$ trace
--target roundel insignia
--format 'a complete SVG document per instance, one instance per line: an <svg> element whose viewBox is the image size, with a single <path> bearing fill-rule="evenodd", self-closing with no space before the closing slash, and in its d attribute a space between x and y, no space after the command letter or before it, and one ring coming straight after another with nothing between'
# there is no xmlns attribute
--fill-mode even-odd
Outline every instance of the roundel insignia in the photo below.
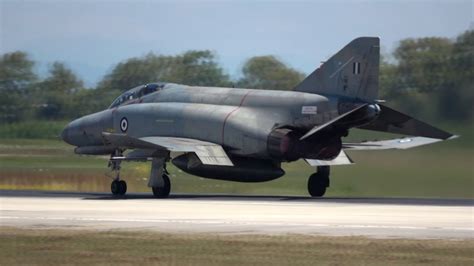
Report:
<svg viewBox="0 0 474 266"><path fill-rule="evenodd" d="M128 122L127 118L123 117L120 122L120 127L121 131L125 133L127 131L128 127Z"/></svg>

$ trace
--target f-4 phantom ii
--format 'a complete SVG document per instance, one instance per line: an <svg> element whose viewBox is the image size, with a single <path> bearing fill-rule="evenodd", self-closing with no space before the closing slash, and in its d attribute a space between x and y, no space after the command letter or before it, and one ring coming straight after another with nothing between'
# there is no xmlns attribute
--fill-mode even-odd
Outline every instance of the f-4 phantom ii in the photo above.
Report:
<svg viewBox="0 0 474 266"><path fill-rule="evenodd" d="M161 82L142 85L125 92L114 101L108 109L72 121L63 131L61 136L64 141L76 147L74 153L92 155L110 155L109 166L116 174L110 188L114 195L125 195L127 188L125 181L120 179L121 161L151 161L151 171L148 183L156 197L163 198L169 195L171 186L166 164L170 162L183 171L193 175L207 178L243 182L261 182L275 179L285 175L280 163L303 159L317 171L309 177L307 185L310 196L319 197L324 195L329 184L330 166L352 163L345 150L358 150L405 149L450 139L453 135L385 106L378 98L379 50L379 37L361 37L352 41L307 77L292 90L286 91L191 86ZM342 138L347 136L352 128L400 134L410 136L397 139L356 143L343 143Z"/></svg>

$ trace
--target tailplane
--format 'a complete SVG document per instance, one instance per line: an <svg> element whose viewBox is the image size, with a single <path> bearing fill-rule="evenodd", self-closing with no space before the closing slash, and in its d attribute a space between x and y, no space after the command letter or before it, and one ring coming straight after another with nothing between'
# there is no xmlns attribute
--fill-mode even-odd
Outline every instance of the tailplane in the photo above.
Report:
<svg viewBox="0 0 474 266"><path fill-rule="evenodd" d="M378 86L379 64L380 50L379 45L380 41L378 37L361 37L352 41L307 77L298 85L293 89L297 91L318 94L329 96L347 97L366 102L373 102L378 99Z"/></svg>

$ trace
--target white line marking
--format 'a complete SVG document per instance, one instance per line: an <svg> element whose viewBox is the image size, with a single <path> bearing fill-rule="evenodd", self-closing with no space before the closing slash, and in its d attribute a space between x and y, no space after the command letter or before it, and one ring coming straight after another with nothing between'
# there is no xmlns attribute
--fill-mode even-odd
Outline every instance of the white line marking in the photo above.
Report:
<svg viewBox="0 0 474 266"><path fill-rule="evenodd" d="M339 224L297 223L277 222L270 222L260 221L256 222L248 221L209 220L198 220L176 219L146 219L124 218L103 218L81 217L76 217L72 218L68 217L56 217L34 216L30 217L12 216L0 216L0 219L13 220L24 220L69 221L101 222L128 222L151 223L170 223L174 224L178 223L183 224L214 224L249 225L283 226L287 227L290 226L299 226L336 228L351 229L392 229L415 230L440 230L465 231L474 232L474 228L458 227L433 227L413 226L379 225Z"/></svg>
<svg viewBox="0 0 474 266"><path fill-rule="evenodd" d="M340 67L332 74L331 73L330 78L333 78L334 76L335 75L343 68L354 59L354 56L352 57Z"/></svg>

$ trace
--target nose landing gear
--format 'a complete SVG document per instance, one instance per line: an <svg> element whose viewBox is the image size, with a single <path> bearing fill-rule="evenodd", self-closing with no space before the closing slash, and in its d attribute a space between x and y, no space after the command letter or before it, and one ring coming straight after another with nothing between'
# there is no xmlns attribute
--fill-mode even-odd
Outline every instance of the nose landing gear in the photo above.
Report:
<svg viewBox="0 0 474 266"><path fill-rule="evenodd" d="M126 193L127 189L127 185L125 181L123 180L113 180L111 184L111 191L113 195L123 195Z"/></svg>
<svg viewBox="0 0 474 266"><path fill-rule="evenodd" d="M115 153L111 155L111 158L108 165L111 170L115 172L115 177L111 184L111 191L114 196L124 196L127 190L127 185L125 181L120 179L121 160L113 160L112 158L118 156L122 156L122 155L121 151L116 151Z"/></svg>
<svg viewBox="0 0 474 266"><path fill-rule="evenodd" d="M308 190L309 194L313 197L321 197L325 194L327 186L328 188L330 184L329 176L330 172L330 167L328 166L318 166L317 168L317 172L313 174L309 177L308 184Z"/></svg>

